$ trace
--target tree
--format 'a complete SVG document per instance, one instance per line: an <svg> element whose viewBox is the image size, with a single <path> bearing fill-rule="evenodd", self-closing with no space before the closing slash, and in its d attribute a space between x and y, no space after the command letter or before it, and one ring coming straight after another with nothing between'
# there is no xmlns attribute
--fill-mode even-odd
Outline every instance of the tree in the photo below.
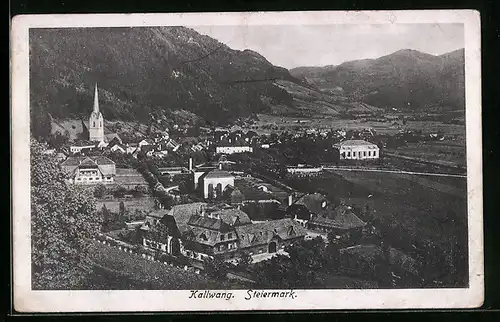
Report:
<svg viewBox="0 0 500 322"><path fill-rule="evenodd" d="M147 188L145 186L141 185L136 185L133 192L135 197L141 197L147 193Z"/></svg>
<svg viewBox="0 0 500 322"><path fill-rule="evenodd" d="M119 185L117 186L116 187L114 193L113 193L116 198L123 198L127 190L124 186L120 185Z"/></svg>
<svg viewBox="0 0 500 322"><path fill-rule="evenodd" d="M49 138L51 134L52 127L52 123L50 115L46 112L45 112L43 108L39 106L35 106L30 109L31 135L36 139L40 141L44 141L46 142Z"/></svg>
<svg viewBox="0 0 500 322"><path fill-rule="evenodd" d="M105 186L104 185L100 183L101 184L96 185L94 189L94 197L99 198L103 198L106 194L107 190Z"/></svg>
<svg viewBox="0 0 500 322"><path fill-rule="evenodd" d="M205 258L203 266L206 273L210 276L218 280L222 280L226 278L227 272L227 266L225 262L218 258L212 258L208 257L206 258Z"/></svg>
<svg viewBox="0 0 500 322"><path fill-rule="evenodd" d="M253 261L253 259L251 255L250 255L246 252L242 252L241 256L238 259L237 266L245 270L249 268Z"/></svg>
<svg viewBox="0 0 500 322"><path fill-rule="evenodd" d="M95 200L90 189L86 187L67 184L64 180L65 176L58 166L57 162L51 157L43 154L45 147L32 137L31 142L31 238L32 252L32 289L71 289L79 287L89 276L92 270L92 266L88 259L88 249L89 238L98 234L102 221L96 210Z"/></svg>
<svg viewBox="0 0 500 322"><path fill-rule="evenodd" d="M126 212L125 206L123 201L120 201L119 206L119 217L121 221L124 217Z"/></svg>

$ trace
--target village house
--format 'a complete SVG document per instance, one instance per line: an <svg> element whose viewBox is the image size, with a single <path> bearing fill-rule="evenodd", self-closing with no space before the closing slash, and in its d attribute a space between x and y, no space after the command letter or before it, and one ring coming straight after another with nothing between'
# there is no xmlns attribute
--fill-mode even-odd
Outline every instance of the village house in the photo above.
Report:
<svg viewBox="0 0 500 322"><path fill-rule="evenodd" d="M95 142L85 141L78 141L70 145L70 152L73 154L81 153L83 152L92 150L96 148L97 146Z"/></svg>
<svg viewBox="0 0 500 322"><path fill-rule="evenodd" d="M63 152L57 152L54 157L58 163L62 162L63 161L67 159L65 158L69 157Z"/></svg>
<svg viewBox="0 0 500 322"><path fill-rule="evenodd" d="M318 214L313 214L307 225L309 229L321 232L335 234L335 238L339 239L350 240L355 239L361 236L362 230L367 224L355 215L352 207L342 204L335 208L330 206L329 206Z"/></svg>
<svg viewBox="0 0 500 322"><path fill-rule="evenodd" d="M153 140L146 138L144 139L139 142L138 143L139 148L143 149L142 148L142 147L147 146L153 146L155 142Z"/></svg>
<svg viewBox="0 0 500 322"><path fill-rule="evenodd" d="M98 183L109 184L114 182L116 174L116 170L115 163L108 158L103 156L82 157L72 157L68 157L68 158L60 164L62 169L69 177L69 181L72 183L83 184L96 184Z"/></svg>
<svg viewBox="0 0 500 322"><path fill-rule="evenodd" d="M116 144L114 144L110 149L110 151L115 152L126 153L127 149L125 148L127 147L119 143Z"/></svg>
<svg viewBox="0 0 500 322"><path fill-rule="evenodd" d="M316 175L320 174L323 170L323 169L324 168L320 167L311 166L309 165L300 164L296 166L287 166L287 173L288 173L292 175L296 175L307 176Z"/></svg>
<svg viewBox="0 0 500 322"><path fill-rule="evenodd" d="M291 219L282 219L256 223L252 223L247 215L241 210L224 205L209 205L205 203L193 203L174 206L160 221L158 226L143 226L143 246L154 249L176 256L181 254L193 260L202 261L208 257L218 257L224 260L232 260L239 257L244 253L251 255L266 253L274 253L295 242L305 238L305 230ZM159 234L158 229L163 229Z"/></svg>
<svg viewBox="0 0 500 322"><path fill-rule="evenodd" d="M313 193L304 195L297 199L293 204L289 205L286 211L288 217L292 218L304 227L308 227L308 224L314 214L315 215L322 213L326 209L328 205L328 201L325 196L319 193Z"/></svg>
<svg viewBox="0 0 500 322"><path fill-rule="evenodd" d="M347 140L333 145L334 149L338 152L340 160L373 160L379 158L379 147L375 144L362 140Z"/></svg>
<svg viewBox="0 0 500 322"><path fill-rule="evenodd" d="M275 253L296 242L304 239L306 233L303 227L302 227L290 218L282 218L284 219L270 220L236 227L236 231L239 243L238 246L240 253L246 253L250 255L253 255L265 253Z"/></svg>
<svg viewBox="0 0 500 322"><path fill-rule="evenodd" d="M253 147L243 139L238 136L234 138L229 137L222 140L217 143L216 150L215 152L218 154L228 154L253 152Z"/></svg>

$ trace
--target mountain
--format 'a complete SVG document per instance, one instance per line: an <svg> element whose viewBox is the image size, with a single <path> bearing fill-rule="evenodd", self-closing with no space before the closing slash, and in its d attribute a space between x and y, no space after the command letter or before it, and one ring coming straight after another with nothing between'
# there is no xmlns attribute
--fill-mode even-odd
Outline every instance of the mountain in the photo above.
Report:
<svg viewBox="0 0 500 322"><path fill-rule="evenodd" d="M289 70L292 75L314 85L324 92L345 95L352 100L356 100L382 108L395 108L416 111L426 109L454 110L465 108L464 61L464 48L438 56L432 55L409 49L404 49L376 59L368 59L346 62L337 66L311 67L300 67Z"/></svg>
<svg viewBox="0 0 500 322"><path fill-rule="evenodd" d="M98 83L101 109L106 119L133 120L147 122L151 116L168 119L173 113L195 115L204 120L215 123L226 122L255 113L271 112L271 106L284 106L293 108L293 98L286 90L274 83L279 80L306 86L310 85L290 75L287 69L274 66L261 55L251 50L234 50L212 38L202 35L191 29L182 27L142 28L89 28L67 29L30 29L30 103L32 110L47 112L56 119L87 117L92 109L94 83Z"/></svg>

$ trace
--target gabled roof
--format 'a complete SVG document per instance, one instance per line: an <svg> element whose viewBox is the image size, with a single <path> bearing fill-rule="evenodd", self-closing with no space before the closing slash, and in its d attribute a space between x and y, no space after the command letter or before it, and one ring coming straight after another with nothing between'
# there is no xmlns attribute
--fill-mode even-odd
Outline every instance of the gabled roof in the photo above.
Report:
<svg viewBox="0 0 500 322"><path fill-rule="evenodd" d="M194 227L192 226L200 227L211 230L220 231L222 232L229 231L231 227L221 219L211 218L206 216L196 215L192 215L187 223L189 227Z"/></svg>
<svg viewBox="0 0 500 322"><path fill-rule="evenodd" d="M334 145L335 146L373 146L376 144L363 140L347 140L342 142L341 142Z"/></svg>
<svg viewBox="0 0 500 322"><path fill-rule="evenodd" d="M206 179L213 178L234 178L234 177L230 172L222 170L216 169L214 169L206 174L205 177Z"/></svg>
<svg viewBox="0 0 500 322"><path fill-rule="evenodd" d="M147 217L150 217L160 219L162 218L169 213L169 210L161 209L149 213L148 215L147 213Z"/></svg>
<svg viewBox="0 0 500 322"><path fill-rule="evenodd" d="M138 143L145 141L143 142L145 142L150 145L153 145L154 143L154 141L148 138L146 138L142 140Z"/></svg>
<svg viewBox="0 0 500 322"><path fill-rule="evenodd" d="M309 220L311 216L311 212L309 210L305 205L296 203L291 205L286 208L286 212L290 215L295 216L293 217L297 216L297 219L305 220Z"/></svg>
<svg viewBox="0 0 500 322"><path fill-rule="evenodd" d="M73 143L71 146L76 147L83 147L96 146L96 143L94 142L83 140L82 141L78 141Z"/></svg>
<svg viewBox="0 0 500 322"><path fill-rule="evenodd" d="M184 204L173 206L169 212L169 215L173 216L176 220L176 222L180 231L183 232L188 228L187 225L191 217L192 216L201 214L203 210L207 205L206 203L198 202L194 203Z"/></svg>
<svg viewBox="0 0 500 322"><path fill-rule="evenodd" d="M212 212L212 215L216 215L225 223L232 226L238 225L242 225L251 223L250 219L246 213L239 209L231 208L227 209L223 209Z"/></svg>
<svg viewBox="0 0 500 322"><path fill-rule="evenodd" d="M301 204L305 206L311 213L317 214L324 210L322 206L327 201L326 197L319 193L313 193L311 194L307 194L303 196L297 200L296 204Z"/></svg>
<svg viewBox="0 0 500 322"><path fill-rule="evenodd" d="M239 226L235 228L240 241L240 248L245 248L253 246L268 244L274 237L283 240L287 240L297 238L304 237L306 233L304 228L290 218L284 218L286 219L281 219L262 222Z"/></svg>
<svg viewBox="0 0 500 322"><path fill-rule="evenodd" d="M325 226L345 230L359 228L364 227L366 223L356 216L350 207L345 205L341 205L334 209L329 208L325 210L319 214L312 217L311 222Z"/></svg>

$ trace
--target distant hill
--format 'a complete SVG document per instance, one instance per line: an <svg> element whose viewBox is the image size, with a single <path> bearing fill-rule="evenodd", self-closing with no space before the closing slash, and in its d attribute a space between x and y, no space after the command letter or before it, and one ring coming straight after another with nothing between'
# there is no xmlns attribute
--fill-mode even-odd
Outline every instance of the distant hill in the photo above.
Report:
<svg viewBox="0 0 500 322"><path fill-rule="evenodd" d="M30 98L31 108L49 112L55 119L87 117L92 109L94 83L98 81L101 109L106 119L149 121L150 115L167 119L173 116L193 114L204 120L215 122L229 122L241 116L270 112L272 104L293 108L293 99L287 91L274 84L275 79L302 84L284 68L274 66L258 53L248 50L234 50L212 38L200 34L191 29L183 27L157 27L153 28L90 28L68 29L30 29Z"/></svg>
<svg viewBox="0 0 500 322"><path fill-rule="evenodd" d="M419 111L423 109L456 110L465 108L464 61L464 48L438 56L431 55L414 50L406 49L375 59L369 59L346 62L337 66L311 67L300 67L290 70L292 75L310 83L325 92L344 95L354 101L361 101L382 108L393 108Z"/></svg>

